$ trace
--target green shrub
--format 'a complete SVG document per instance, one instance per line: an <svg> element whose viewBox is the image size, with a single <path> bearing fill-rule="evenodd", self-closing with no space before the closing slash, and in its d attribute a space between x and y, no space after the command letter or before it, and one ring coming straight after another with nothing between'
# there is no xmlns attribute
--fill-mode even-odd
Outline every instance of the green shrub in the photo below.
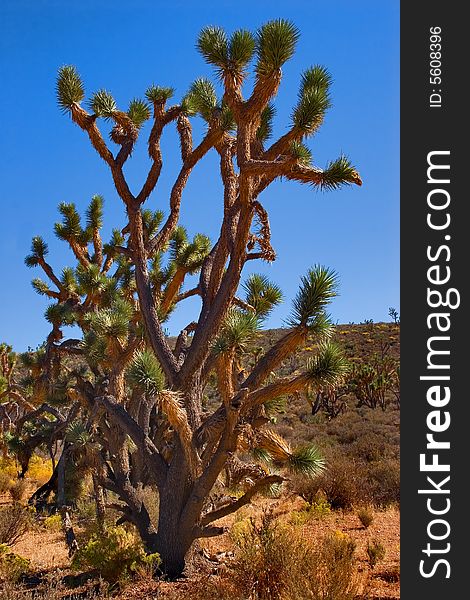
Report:
<svg viewBox="0 0 470 600"><path fill-rule="evenodd" d="M46 529L50 530L51 531L60 531L62 527L62 520L61 515L57 514L56 514L48 516L44 519L43 523Z"/></svg>
<svg viewBox="0 0 470 600"><path fill-rule="evenodd" d="M13 552L11 552L7 544L0 544L0 580L3 580L15 582L25 573L30 569L30 561Z"/></svg>
<svg viewBox="0 0 470 600"><path fill-rule="evenodd" d="M146 555L140 541L122 526L107 528L104 534L94 534L87 543L78 550L74 556L71 566L76 569L82 569L86 568L95 569L107 581L114 583L128 578L141 570L151 569L155 571L161 562L158 554Z"/></svg>
<svg viewBox="0 0 470 600"><path fill-rule="evenodd" d="M292 511L290 518L290 522L296 525L302 525L307 522L313 519L319 519L324 517L331 512L331 505L325 500L320 499L318 500L306 505L304 509L297 511Z"/></svg>
<svg viewBox="0 0 470 600"><path fill-rule="evenodd" d="M384 559L386 551L384 546L379 540L375 539L368 543L367 550L369 561L371 568L374 568L378 562Z"/></svg>

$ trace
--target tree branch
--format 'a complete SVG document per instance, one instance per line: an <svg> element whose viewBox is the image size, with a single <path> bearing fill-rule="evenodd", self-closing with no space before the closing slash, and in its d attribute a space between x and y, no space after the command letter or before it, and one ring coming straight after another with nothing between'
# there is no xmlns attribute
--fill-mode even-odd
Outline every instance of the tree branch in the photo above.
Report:
<svg viewBox="0 0 470 600"><path fill-rule="evenodd" d="M220 508L205 514L201 519L200 525L205 526L217 520L235 512L245 505L249 503L253 497L265 487L275 483L282 483L286 479L278 475L270 475L257 481L249 488L247 492L237 500Z"/></svg>

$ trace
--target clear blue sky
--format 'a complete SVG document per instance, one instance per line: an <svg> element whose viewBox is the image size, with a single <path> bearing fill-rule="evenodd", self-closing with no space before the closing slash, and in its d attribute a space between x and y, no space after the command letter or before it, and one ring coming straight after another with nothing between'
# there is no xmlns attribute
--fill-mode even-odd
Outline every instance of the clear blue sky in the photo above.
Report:
<svg viewBox="0 0 470 600"><path fill-rule="evenodd" d="M221 25L229 31L242 27L254 30L268 19L281 17L293 20L302 32L295 57L285 65L283 85L278 96L275 135L285 133L302 70L313 64L324 64L333 75L333 105L320 132L308 142L317 165L323 167L343 151L359 169L365 185L322 194L290 181L276 183L261 198L270 215L273 245L279 257L272 265L249 265L252 270L264 272L282 286L287 300L272 315L269 326L280 326L287 315L301 275L316 262L336 269L340 276L340 295L330 309L335 321L389 320L387 308L399 306L399 0L318 1L210 1L190 2L132 1L3 0L0 9L1 80L0 109L2 115L0 252L2 268L0 292L0 339L12 344L19 351L41 343L49 331L43 315L48 300L36 295L29 282L39 271L25 268L23 261L34 235L43 235L50 245L50 262L59 269L73 262L63 243L54 238L53 229L59 201L75 202L82 211L93 194L104 194L106 231L123 224L124 214L107 168L91 148L85 134L57 109L54 89L57 69L64 64L76 64L89 94L103 87L111 91L122 109L152 83L176 87L178 101L196 77L211 75L211 71L193 47L198 31L207 24ZM183 197L182 222L192 234L199 231L216 236L222 204L215 156L209 156L195 171ZM179 164L175 135L168 133L164 141L165 163L160 190L151 197L149 207L166 209L168 190ZM144 142L129 162L128 177L136 189L148 166ZM172 334L194 318L198 300L191 300L177 310L169 325Z"/></svg>

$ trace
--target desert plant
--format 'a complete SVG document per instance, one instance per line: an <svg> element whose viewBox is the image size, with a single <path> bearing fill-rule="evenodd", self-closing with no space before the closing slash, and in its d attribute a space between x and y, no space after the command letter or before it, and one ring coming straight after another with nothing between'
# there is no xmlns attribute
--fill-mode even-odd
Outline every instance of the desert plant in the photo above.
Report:
<svg viewBox="0 0 470 600"><path fill-rule="evenodd" d="M6 473L0 472L0 494L3 494L9 491L14 483L11 477Z"/></svg>
<svg viewBox="0 0 470 600"><path fill-rule="evenodd" d="M18 479L10 486L9 493L13 501L18 503L22 502L25 496L27 489L28 485L26 480L22 479Z"/></svg>
<svg viewBox="0 0 470 600"><path fill-rule="evenodd" d="M60 375L59 366L68 357L82 355L88 372L70 367L62 380L69 403L78 399L87 442L68 440L58 465L63 470L75 451L92 469L101 487L118 495L123 519L135 524L148 552L161 554L163 571L175 577L184 570L186 554L196 539L221 534L224 529L212 523L244 506L262 489L284 480L284 470L314 475L322 469L321 457L313 446L293 448L274 432L264 429L266 403L312 386L334 385L343 378L347 365L337 347L328 340L333 329L326 310L337 291L337 276L332 270L316 265L302 278L285 334L245 372L242 357L247 356L264 319L281 299L279 288L261 276L248 278L240 298L242 271L251 260L275 260L268 215L258 197L272 182L282 177L329 191L345 184L361 184L360 176L344 155L322 169L314 166L304 139L318 131L330 102L330 74L317 65L304 71L289 130L279 139L269 144L274 112L271 103L281 83L282 65L293 55L299 32L293 24L281 18L265 24L254 34L240 30L229 36L219 27L206 27L200 34L196 46L224 86L222 99L209 79L196 79L180 103L167 107L173 88L152 85L143 99L131 100L127 110L120 110L111 94L103 89L93 94L84 109L85 88L75 66L62 66L57 79L58 105L85 134L110 170L117 193L125 205L127 222L114 232L109 244L102 244L102 199L94 196L83 224L74 204L60 204L62 220L54 229L58 237L68 243L78 264L58 276L47 260L47 244L39 237L34 238L27 265L41 267L52 284L35 279L34 288L53 302L45 314L52 327L44 351L46 371ZM192 170L212 150L219 159L224 211L219 238L213 242L200 233L191 238L179 223L182 195ZM181 168L170 193L168 215L143 208L158 182L162 168L161 138L166 128L175 123L181 147ZM151 121L148 149L151 165L140 191L132 193L123 169L133 152L146 120ZM179 335L173 348L163 327L175 307L190 296L200 296L201 312ZM272 379L271 373L310 337L314 337L317 349L306 369L286 377ZM214 503L208 497L224 471L227 482L246 481L246 492L237 500ZM212 373L216 374L218 407L207 415L202 412L205 387ZM158 488L160 503L156 529L142 495L147 485ZM207 126L201 143L193 144L191 117L200 116ZM63 326L77 324L82 330L82 340L63 340ZM100 118L111 123L110 141L118 147L114 154L99 129ZM245 100L242 89L251 63L254 67L254 88ZM241 461L237 455L248 456L263 453L265 460ZM189 274L197 277L196 286L184 289Z"/></svg>
<svg viewBox="0 0 470 600"><path fill-rule="evenodd" d="M380 349L371 359L368 363L362 364L357 364L353 366L349 383L349 387L358 400L357 407L366 406L374 409L379 407L385 410L388 403L388 396L393 393L399 406L399 366L395 360L390 356L390 343L383 339L379 339Z"/></svg>
<svg viewBox="0 0 470 600"><path fill-rule="evenodd" d="M30 567L30 561L11 551L7 544L0 543L0 581L16 582L20 577L22 575L28 571Z"/></svg>
<svg viewBox="0 0 470 600"><path fill-rule="evenodd" d="M18 541L23 536L24 536L32 524L32 513L30 509L24 507L17 503L12 506L4 507L0 509L0 544L4 544L11 545Z"/></svg>
<svg viewBox="0 0 470 600"><path fill-rule="evenodd" d="M316 483L323 493L333 509L349 509L360 500L364 500L363 496L365 492L363 485L364 478L363 471L360 464L337 452L328 462L328 467L325 471L318 479Z"/></svg>
<svg viewBox="0 0 470 600"><path fill-rule="evenodd" d="M331 505L325 500L321 499L314 501L311 504L307 504L302 510L296 511L292 511L290 515L290 522L296 525L302 525L313 519L320 519L331 513Z"/></svg>
<svg viewBox="0 0 470 600"><path fill-rule="evenodd" d="M57 514L54 514L49 516L44 519L43 524L45 528L51 531L57 531L61 530L62 526L62 520L61 515Z"/></svg>
<svg viewBox="0 0 470 600"><path fill-rule="evenodd" d="M251 520L243 521L244 526L239 528L236 540L239 548L231 568L239 595L233 597L240 598L250 597L256 600L274 600L278 599L295 600L302 598L309 600L352 600L357 595L354 566L355 543L346 535L340 532L327 536L319 543L315 543L303 537L297 530L281 525L273 519L273 515L265 512L259 524Z"/></svg>
<svg viewBox="0 0 470 600"><path fill-rule="evenodd" d="M384 545L378 540L374 539L368 543L367 549L366 549L370 565L372 569L375 567L378 562L384 559L386 552Z"/></svg>
<svg viewBox="0 0 470 600"><path fill-rule="evenodd" d="M367 529L372 523L374 519L374 515L373 511L369 508L364 508L359 509L357 513L357 515L363 527Z"/></svg>
<svg viewBox="0 0 470 600"><path fill-rule="evenodd" d="M160 564L160 557L156 554L146 554L141 543L132 532L127 531L124 527L119 526L106 529L103 533L99 533L92 536L89 541L78 550L73 557L72 566L78 569L89 568L97 570L106 581L113 583L124 580L144 568L150 568L155 572Z"/></svg>

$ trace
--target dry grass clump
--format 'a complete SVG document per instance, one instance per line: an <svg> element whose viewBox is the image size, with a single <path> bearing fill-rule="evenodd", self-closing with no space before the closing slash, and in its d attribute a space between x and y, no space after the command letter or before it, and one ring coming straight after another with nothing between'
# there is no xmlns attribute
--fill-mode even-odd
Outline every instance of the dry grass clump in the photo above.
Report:
<svg viewBox="0 0 470 600"><path fill-rule="evenodd" d="M0 509L0 544L4 544L11 545L18 541L21 537L25 535L32 525L32 514L30 510L18 504Z"/></svg>
<svg viewBox="0 0 470 600"><path fill-rule="evenodd" d="M224 582L219 581L211 586L218 586L217 590L220 600L235 600L245 598L256 600L297 600L301 598L308 600L351 600L357 595L357 583L355 579L355 543L347 536L339 532L325 537L320 544L304 538L300 531L275 521L272 512L265 512L258 524L252 519L244 520L244 527L238 527L234 537L238 548L235 560L229 566L223 576Z"/></svg>
<svg viewBox="0 0 470 600"><path fill-rule="evenodd" d="M364 507L358 510L357 515L363 527L367 529L372 523L374 520L374 515L373 510L367 507Z"/></svg>
<svg viewBox="0 0 470 600"><path fill-rule="evenodd" d="M0 473L0 494L4 494L4 493L8 492L13 484L13 480L12 479L7 473L1 472Z"/></svg>
<svg viewBox="0 0 470 600"><path fill-rule="evenodd" d="M27 490L28 484L25 479L19 479L14 482L11 486L9 490L10 495L14 503L18 503L22 502L25 496Z"/></svg>
<svg viewBox="0 0 470 600"><path fill-rule="evenodd" d="M369 560L369 563L372 569L375 567L378 562L384 559L386 552L384 545L378 540L374 539L368 543L367 549L366 549Z"/></svg>

